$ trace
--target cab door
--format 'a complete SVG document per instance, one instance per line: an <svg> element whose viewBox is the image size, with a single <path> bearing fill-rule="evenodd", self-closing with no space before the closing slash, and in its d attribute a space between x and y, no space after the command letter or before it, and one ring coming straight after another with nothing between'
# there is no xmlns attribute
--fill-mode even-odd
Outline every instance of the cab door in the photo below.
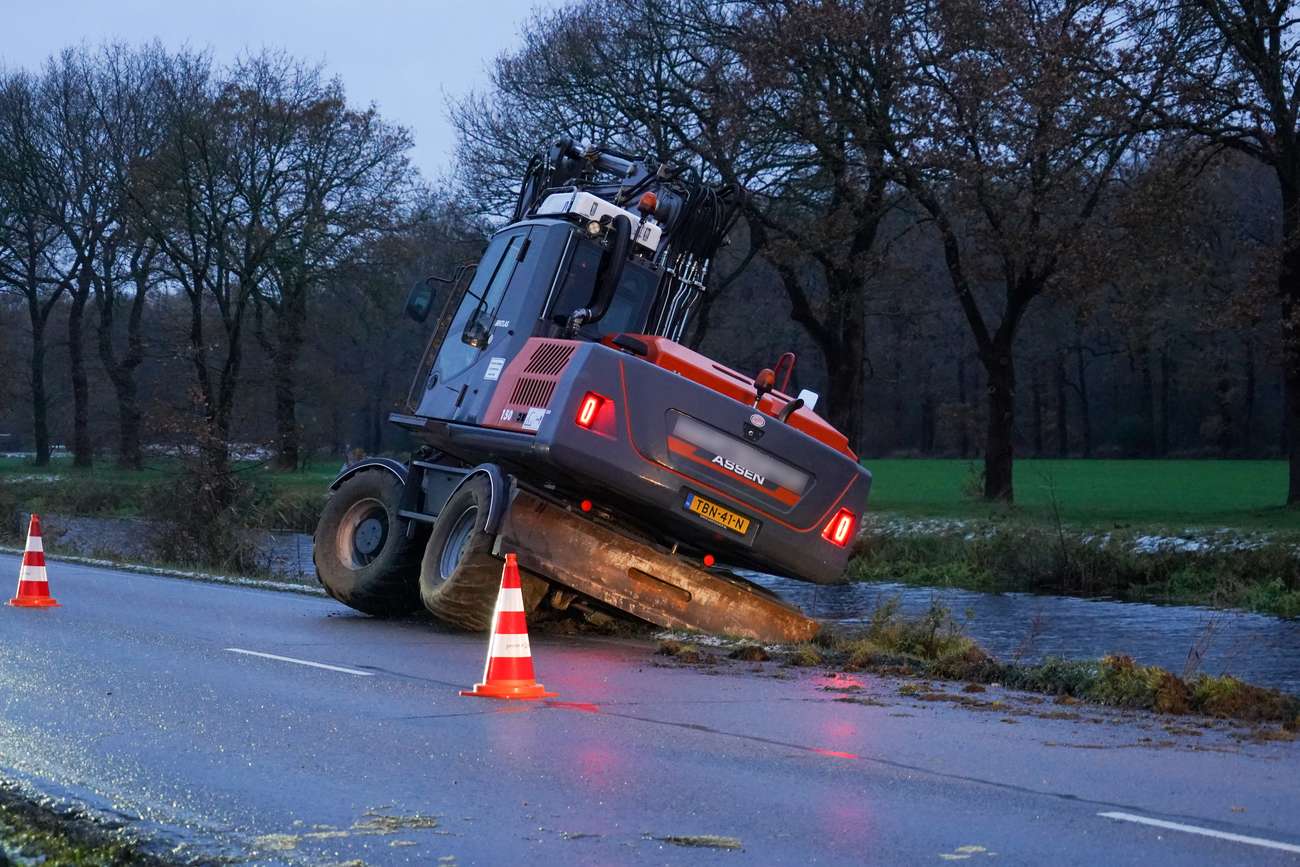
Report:
<svg viewBox="0 0 1300 867"><path fill-rule="evenodd" d="M516 229L504 231L494 237L485 251L475 274L449 320L439 324L440 330L445 328L437 354L430 368L418 414L427 417L448 420L459 420L468 413L467 398L469 392L484 376L478 368L488 364L488 348L498 342L508 324L499 325L498 314L522 262L528 257L532 227L524 226Z"/></svg>

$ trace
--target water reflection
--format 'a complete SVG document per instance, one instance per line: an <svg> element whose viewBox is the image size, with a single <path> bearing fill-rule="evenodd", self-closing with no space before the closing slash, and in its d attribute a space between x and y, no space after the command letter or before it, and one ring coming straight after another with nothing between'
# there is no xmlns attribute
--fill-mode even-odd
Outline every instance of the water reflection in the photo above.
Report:
<svg viewBox="0 0 1300 867"><path fill-rule="evenodd" d="M1050 656L1069 658L1097 657L1109 653L1126 653L1147 664L1157 664L1181 674L1193 647L1206 643L1201 669L1214 674L1231 674L1256 683L1300 693L1300 621L1240 612L1226 612L1191 606L1168 606L1016 593L995 594L948 588L928 588L888 583L859 583L826 587L751 573L750 578L765 585L818 619L850 623L863 623L880 603L897 596L904 614L919 615L936 599L967 624L967 632L998 658L1034 661Z"/></svg>

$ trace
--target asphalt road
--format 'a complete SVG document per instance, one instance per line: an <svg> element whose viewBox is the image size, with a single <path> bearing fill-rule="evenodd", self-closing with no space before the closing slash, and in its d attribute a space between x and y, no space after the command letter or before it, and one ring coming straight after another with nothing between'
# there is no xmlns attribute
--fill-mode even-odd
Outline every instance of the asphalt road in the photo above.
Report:
<svg viewBox="0 0 1300 867"><path fill-rule="evenodd" d="M1164 731L1169 721L1088 711L1081 715L1003 695L1011 714L899 697L900 680L861 678L859 683L738 661L704 669L662 663L646 642L578 637L533 638L538 677L561 697L550 703L515 704L457 696L481 675L485 640L441 631L428 621L378 622L318 598L161 578L52 562L51 589L65 607L52 610L0 609L0 774L130 821L185 857L232 855L258 864L499 864L514 860L582 864L919 864L952 861L1011 864L1300 864L1300 743L1251 743L1218 728L1181 736ZM0 575L16 575L18 558L0 555Z"/></svg>

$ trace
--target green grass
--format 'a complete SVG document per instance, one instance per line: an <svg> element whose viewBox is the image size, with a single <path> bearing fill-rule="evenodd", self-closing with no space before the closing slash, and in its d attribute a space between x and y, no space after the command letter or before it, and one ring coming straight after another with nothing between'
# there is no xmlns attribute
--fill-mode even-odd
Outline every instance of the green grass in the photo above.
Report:
<svg viewBox="0 0 1300 867"><path fill-rule="evenodd" d="M870 459L863 461L874 476L870 510L912 517L982 518L1020 517L1053 522L1055 500L1063 522L1077 526L1177 528L1190 527L1222 527L1257 530L1300 530L1300 511L1284 509L1288 469L1284 461L1242 460L1018 460L1015 466L1015 508L982 503L970 490L977 489L980 462L938 459Z"/></svg>

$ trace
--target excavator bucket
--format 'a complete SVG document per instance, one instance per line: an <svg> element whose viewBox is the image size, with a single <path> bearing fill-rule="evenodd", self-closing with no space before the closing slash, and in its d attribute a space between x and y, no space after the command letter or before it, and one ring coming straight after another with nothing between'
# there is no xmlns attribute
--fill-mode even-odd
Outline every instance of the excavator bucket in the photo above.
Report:
<svg viewBox="0 0 1300 867"><path fill-rule="evenodd" d="M820 624L761 587L738 578L695 567L648 543L642 543L520 490L500 528L502 550L517 551L520 566L644 620L669 629L683 629L777 643L809 641L817 632Z"/></svg>

